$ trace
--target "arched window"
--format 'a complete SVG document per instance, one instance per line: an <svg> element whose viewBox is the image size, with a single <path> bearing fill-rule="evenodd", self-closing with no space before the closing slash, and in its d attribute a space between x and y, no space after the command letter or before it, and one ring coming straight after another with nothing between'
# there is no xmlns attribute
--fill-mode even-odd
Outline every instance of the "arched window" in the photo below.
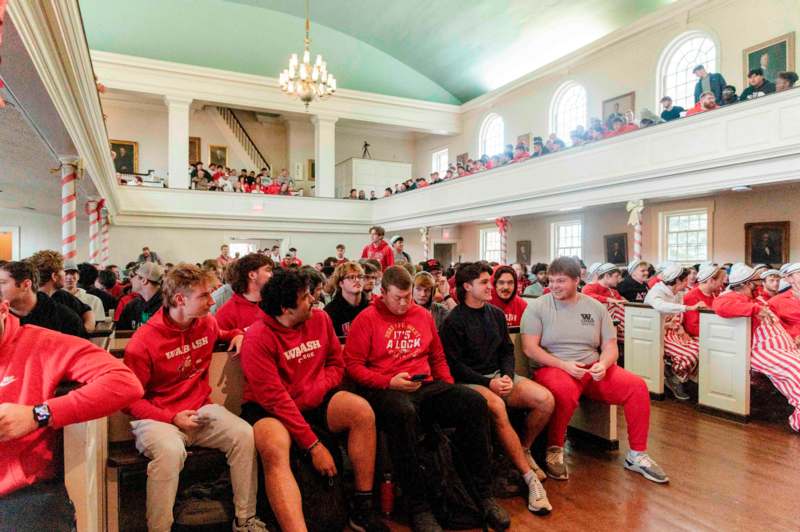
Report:
<svg viewBox="0 0 800 532"><path fill-rule="evenodd" d="M585 127L587 122L587 94L585 88L581 85L571 81L563 84L556 92L551 103L550 124L550 131L556 133L559 138L565 142L569 142L570 132L580 125Z"/></svg>
<svg viewBox="0 0 800 532"><path fill-rule="evenodd" d="M665 49L660 59L657 75L658 83L656 110L660 108L660 101L663 96L671 96L674 105L688 109L694 105L694 89L697 79L692 70L698 65L703 65L708 72L716 72L718 61L718 48L711 36L703 32L693 31L681 35L672 41Z"/></svg>
<svg viewBox="0 0 800 532"><path fill-rule="evenodd" d="M479 156L486 155L490 157L502 152L504 148L504 121L499 115L492 113L486 117L480 129L479 142Z"/></svg>

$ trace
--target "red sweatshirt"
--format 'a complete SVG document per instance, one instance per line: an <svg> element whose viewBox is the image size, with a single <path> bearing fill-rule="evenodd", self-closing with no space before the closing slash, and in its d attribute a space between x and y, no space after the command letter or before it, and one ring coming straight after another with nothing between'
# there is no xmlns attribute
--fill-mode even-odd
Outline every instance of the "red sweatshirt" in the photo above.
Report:
<svg viewBox="0 0 800 532"><path fill-rule="evenodd" d="M31 325L20 326L18 318L10 314L5 319L4 331L0 335L0 403L11 403L28 405L32 406L46 402L51 410L51 422L47 428L35 430L22 438L0 442L0 498L24 487L58 476L57 465L62 462L54 453L61 452L57 443L59 431L64 426L106 416L124 407L143 395L142 388L135 376L118 360L86 340ZM84 385L63 396L54 398L54 393L59 383L73 381Z"/></svg>
<svg viewBox="0 0 800 532"><path fill-rule="evenodd" d="M185 410L195 410L209 403L210 389L208 373L214 347L218 339L228 342L238 335L242 334L242 330L221 330L213 316L209 315L196 319L186 331L179 328L166 316L166 309L162 308L135 332L125 349L124 360L139 379L145 390L144 397L130 405L129 414L138 419L151 419L170 424L176 414Z"/></svg>
<svg viewBox="0 0 800 532"><path fill-rule="evenodd" d="M763 306L754 299L743 294L728 290L713 300L712 308L717 315L724 318L751 317L751 327L753 331L760 325L760 319L758 315Z"/></svg>
<svg viewBox="0 0 800 532"><path fill-rule="evenodd" d="M649 289L651 289L661 280L660 275L655 275L647 280L647 285Z"/></svg>
<svg viewBox="0 0 800 532"><path fill-rule="evenodd" d="M454 383L445 358L444 351L432 315L422 307L412 303L405 315L396 315L390 312L381 299L379 299L359 314L353 322L346 342L344 355L348 374L354 381L365 387L387 389L393 376L402 372L407 372L412 376L420 374L429 374L427 381L438 380Z"/></svg>
<svg viewBox="0 0 800 532"><path fill-rule="evenodd" d="M136 297L140 297L135 292L130 292L119 299L114 315L114 322L120 321L119 320L126 305Z"/></svg>
<svg viewBox="0 0 800 532"><path fill-rule="evenodd" d="M246 379L243 400L256 402L282 422L300 448L306 449L316 442L318 438L300 412L318 407L328 392L342 383L344 372L344 364L341 345L336 337L331 320L327 313L318 309L312 309L312 317L297 328L286 328L271 316L265 316L254 323L247 332L241 355L242 368Z"/></svg>
<svg viewBox="0 0 800 532"><path fill-rule="evenodd" d="M769 293L763 286L759 286L756 288L755 297L757 298L761 298L765 301L769 301L774 295Z"/></svg>
<svg viewBox="0 0 800 532"><path fill-rule="evenodd" d="M708 308L712 308L715 297L714 295L706 295L701 291L699 286L695 286L684 295L683 303L688 306L693 305L701 301L705 302ZM694 337L699 337L700 331L700 314L698 310L693 310L684 312L683 317L684 323L683 323L685 331L690 335Z"/></svg>
<svg viewBox="0 0 800 532"><path fill-rule="evenodd" d="M381 239L375 244L371 243L365 246L362 251L361 258L375 259L381 263L382 272L383 271L394 264L394 259L393 250L389 244L385 240Z"/></svg>
<svg viewBox="0 0 800 532"><path fill-rule="evenodd" d="M779 317L782 324L788 333L794 338L800 337L800 298L795 296L792 289L789 290L773 297L768 301L769 308Z"/></svg>
<svg viewBox="0 0 800 532"><path fill-rule="evenodd" d="M581 292L581 293L594 299L604 304L607 303L608 298L622 300L626 299L615 289L606 287L597 282L585 284Z"/></svg>
<svg viewBox="0 0 800 532"><path fill-rule="evenodd" d="M493 292L491 304L501 309L505 315L508 327L516 327L520 326L521 318L523 313L527 307L527 303L524 299L517 295L515 295L507 301L504 301L499 298L496 292Z"/></svg>
<svg viewBox="0 0 800 532"><path fill-rule="evenodd" d="M238 329L245 330L260 318L265 316L265 314L258 304L250 301L240 294L234 294L227 302L222 305L215 315L216 320L220 328L228 330L233 329Z"/></svg>

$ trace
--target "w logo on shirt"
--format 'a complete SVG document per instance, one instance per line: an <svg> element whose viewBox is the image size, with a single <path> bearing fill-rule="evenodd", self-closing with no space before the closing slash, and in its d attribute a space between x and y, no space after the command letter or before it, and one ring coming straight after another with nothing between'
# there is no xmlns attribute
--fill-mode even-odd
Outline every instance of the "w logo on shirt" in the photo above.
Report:
<svg viewBox="0 0 800 532"><path fill-rule="evenodd" d="M589 313L581 313L581 323L582 325L593 326L595 323L593 316Z"/></svg>

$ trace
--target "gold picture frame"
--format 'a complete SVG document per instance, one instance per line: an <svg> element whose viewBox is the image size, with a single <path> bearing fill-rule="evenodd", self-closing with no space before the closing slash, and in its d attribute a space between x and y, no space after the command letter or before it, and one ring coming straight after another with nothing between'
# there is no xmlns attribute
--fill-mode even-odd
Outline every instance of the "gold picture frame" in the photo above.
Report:
<svg viewBox="0 0 800 532"><path fill-rule="evenodd" d="M202 160L201 151L201 137L195 137L189 136L189 163L193 165Z"/></svg>
<svg viewBox="0 0 800 532"><path fill-rule="evenodd" d="M764 79L774 82L779 71L795 71L795 32L790 32L750 47L743 50L743 88L748 86L747 74L752 68L764 68Z"/></svg>
<svg viewBox="0 0 800 532"><path fill-rule="evenodd" d="M138 142L134 141L109 139L109 141L112 158L116 172L122 174L133 174L138 173Z"/></svg>
<svg viewBox="0 0 800 532"><path fill-rule="evenodd" d="M209 165L213 164L217 165L221 165L224 167L228 167L228 147L224 145L217 145L209 144Z"/></svg>

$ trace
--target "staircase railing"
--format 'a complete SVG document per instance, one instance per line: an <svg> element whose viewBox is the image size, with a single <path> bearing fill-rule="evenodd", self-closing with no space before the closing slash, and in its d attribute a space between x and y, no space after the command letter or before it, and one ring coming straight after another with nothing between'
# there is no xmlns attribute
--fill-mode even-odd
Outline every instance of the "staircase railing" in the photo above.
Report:
<svg viewBox="0 0 800 532"><path fill-rule="evenodd" d="M230 108L222 107L217 107L218 112L226 123L250 158L257 163L260 161L260 166L265 167L271 171L271 166L263 155L247 132L243 125L235 114Z"/></svg>

